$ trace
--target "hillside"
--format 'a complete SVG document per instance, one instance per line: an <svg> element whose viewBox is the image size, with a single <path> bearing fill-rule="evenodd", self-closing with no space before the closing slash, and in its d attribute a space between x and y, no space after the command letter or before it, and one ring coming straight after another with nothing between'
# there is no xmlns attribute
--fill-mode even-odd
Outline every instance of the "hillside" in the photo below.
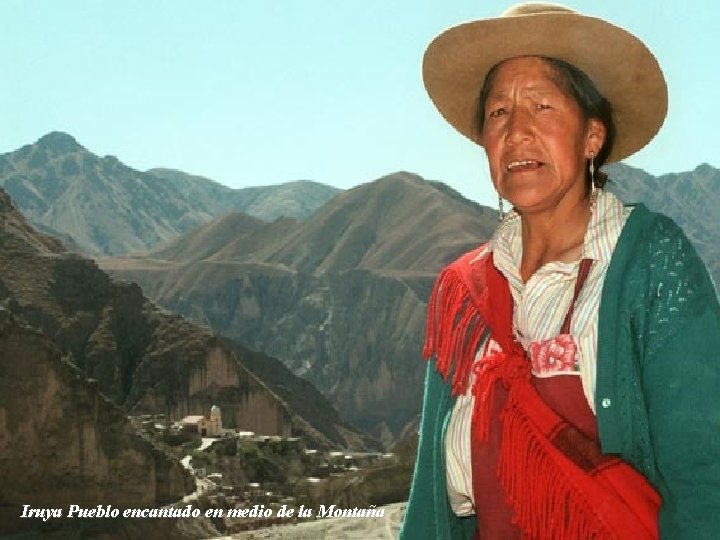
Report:
<svg viewBox="0 0 720 540"><path fill-rule="evenodd" d="M89 378L94 379L99 390L125 411L136 413L163 414L174 420L189 414L208 414L211 404L220 405L228 426L266 434L301 435L318 448L345 447L365 448L369 441L341 420L326 400L309 384L295 379L282 364L259 353L255 353L181 317L161 310L146 298L136 284L116 284L90 260L63 250L59 242L34 230L16 208L6 193L0 189L0 303L21 320L41 332ZM308 401L301 416L289 403L297 403L299 390ZM262 365L263 381L248 368L247 364Z"/></svg>
<svg viewBox="0 0 720 540"><path fill-rule="evenodd" d="M222 334L282 360L292 371L316 384L347 419L389 443L418 415L424 369L420 354L424 328L425 303L436 274L445 263L489 237L497 222L497 212L469 202L451 190L408 173L397 173L339 194L303 222L279 222L258 225L238 215L220 219L145 257L102 259L98 263L115 276L138 282L149 296L165 307L205 323ZM233 237L224 247L213 239Z"/></svg>

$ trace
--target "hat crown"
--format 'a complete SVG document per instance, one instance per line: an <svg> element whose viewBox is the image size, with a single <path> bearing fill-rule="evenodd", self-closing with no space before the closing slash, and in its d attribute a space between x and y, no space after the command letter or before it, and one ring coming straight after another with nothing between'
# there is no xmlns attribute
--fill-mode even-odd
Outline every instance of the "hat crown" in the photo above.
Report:
<svg viewBox="0 0 720 540"><path fill-rule="evenodd" d="M501 17L510 17L530 15L549 14L565 13L566 14L578 14L577 12L565 6L559 4L538 2L527 2L512 6L502 13Z"/></svg>

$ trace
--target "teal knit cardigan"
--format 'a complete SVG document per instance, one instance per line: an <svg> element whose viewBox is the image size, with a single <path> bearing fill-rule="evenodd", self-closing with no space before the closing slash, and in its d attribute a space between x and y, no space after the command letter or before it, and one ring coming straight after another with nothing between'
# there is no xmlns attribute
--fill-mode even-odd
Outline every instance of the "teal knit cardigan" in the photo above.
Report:
<svg viewBox="0 0 720 540"><path fill-rule="evenodd" d="M662 540L720 539L720 308L715 290L707 270L681 229L671 220L638 204L630 215L619 238L605 278L599 311L597 371L595 405L603 453L617 454L645 475L661 494L663 501L658 522ZM400 538L406 540L463 540L473 538L475 517L458 517L452 512L447 495L444 453L444 437L455 399L435 369L434 362L428 363L417 459L410 496Z"/></svg>

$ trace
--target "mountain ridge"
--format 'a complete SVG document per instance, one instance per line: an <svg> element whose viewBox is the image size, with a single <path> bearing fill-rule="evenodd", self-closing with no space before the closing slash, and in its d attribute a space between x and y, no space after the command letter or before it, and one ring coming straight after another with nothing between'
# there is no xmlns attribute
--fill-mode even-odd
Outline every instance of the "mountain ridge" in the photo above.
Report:
<svg viewBox="0 0 720 540"><path fill-rule="evenodd" d="M50 132L34 143L0 155L0 184L16 201L29 220L39 228L70 239L70 243L87 255L103 255L143 251L172 240L219 215L232 210L245 212L265 220L274 220L280 215L303 219L340 190L317 182L299 181L274 186L232 189L206 178L167 169L153 169L143 172L127 166L114 156L98 157L64 132Z"/></svg>

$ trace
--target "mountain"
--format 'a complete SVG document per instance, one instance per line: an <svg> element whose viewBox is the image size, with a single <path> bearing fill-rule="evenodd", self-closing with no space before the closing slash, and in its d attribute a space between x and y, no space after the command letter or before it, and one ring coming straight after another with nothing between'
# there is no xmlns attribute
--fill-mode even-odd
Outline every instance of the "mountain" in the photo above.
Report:
<svg viewBox="0 0 720 540"><path fill-rule="evenodd" d="M115 276L139 283L150 297L165 307L207 324L222 334L282 360L293 372L310 380L324 392L345 418L389 443L418 415L425 371L421 356L426 301L438 270L461 253L488 239L497 224L497 212L473 203L444 185L430 182L410 173L396 173L337 195L305 221L280 220L263 224L239 214L222 217L146 256L101 259L98 264Z"/></svg>
<svg viewBox="0 0 720 540"><path fill-rule="evenodd" d="M692 171L664 175L655 177L641 170L622 164L615 164L607 167L610 180L607 187L627 203L642 202L651 209L668 215L680 225L691 241L706 264L716 284L720 284L720 197L720 170L706 164L701 164Z"/></svg>
<svg viewBox="0 0 720 540"><path fill-rule="evenodd" d="M53 131L36 142L0 156L0 184L15 200L21 210L35 226L54 235L68 238L70 243L90 255L117 254L144 250L171 240L225 212L242 211L264 220L272 220L281 215L298 219L304 219L340 190L319 183L303 181L267 187L248 188L235 190L208 179L166 169L155 169L143 172L128 167L113 156L99 157L87 150L68 134Z"/></svg>
<svg viewBox="0 0 720 540"><path fill-rule="evenodd" d="M99 390L123 410L135 413L162 414L176 420L191 414L208 414L212 404L220 405L225 425L265 434L304 436L315 447L365 448L373 443L342 421L323 396L306 381L297 380L278 360L251 351L181 317L159 309L144 296L136 284L116 284L90 260L64 251L59 241L34 230L17 210L7 194L0 189L0 303L16 317L42 333L87 377L95 380ZM250 366L262 372L262 381Z"/></svg>

